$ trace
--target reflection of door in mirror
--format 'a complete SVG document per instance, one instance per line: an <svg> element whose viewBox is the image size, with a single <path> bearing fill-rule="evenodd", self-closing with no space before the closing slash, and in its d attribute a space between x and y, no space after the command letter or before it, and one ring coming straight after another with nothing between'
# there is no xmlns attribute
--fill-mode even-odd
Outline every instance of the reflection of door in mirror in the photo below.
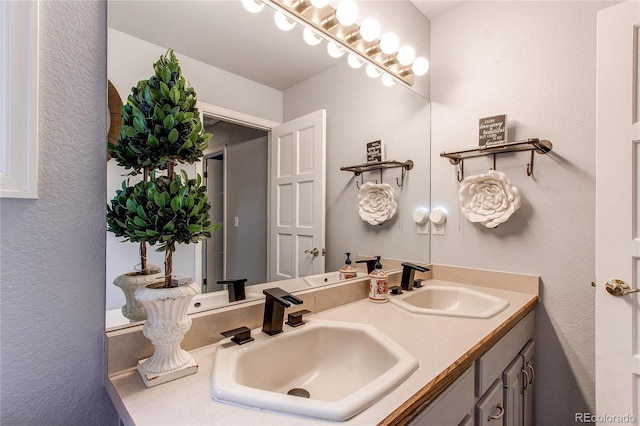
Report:
<svg viewBox="0 0 640 426"><path fill-rule="evenodd" d="M272 144L270 158L270 191L271 195L270 208L270 281L274 281L325 273L325 248L326 158L326 111L321 109L286 122L272 129Z"/></svg>
<svg viewBox="0 0 640 426"><path fill-rule="evenodd" d="M262 283L267 280L267 198L268 178L267 174L268 134L265 130L252 128L207 116L205 116L205 131L213 135L207 152L212 152L206 158L206 179L209 196L212 201L212 223L223 223L222 229L215 231L204 247L203 291L210 292L225 289L216 282L222 280L247 279L247 285Z"/></svg>

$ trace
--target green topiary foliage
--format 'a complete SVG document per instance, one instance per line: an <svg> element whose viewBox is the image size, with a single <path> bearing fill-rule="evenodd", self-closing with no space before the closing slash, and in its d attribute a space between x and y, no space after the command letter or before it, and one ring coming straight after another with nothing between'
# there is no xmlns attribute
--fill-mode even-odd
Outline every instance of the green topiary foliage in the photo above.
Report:
<svg viewBox="0 0 640 426"><path fill-rule="evenodd" d="M211 225L209 213L210 205L206 192L206 187L202 186L200 174L194 179L189 179L184 170L181 175L176 173L172 179L166 176L152 177L149 182L140 182L132 187L127 186L125 181L107 209L108 230L128 241L135 242L144 242L158 246L155 251L175 251L177 244L195 243L205 238L210 238L212 230L219 229L220 225Z"/></svg>
<svg viewBox="0 0 640 426"><path fill-rule="evenodd" d="M197 99L195 92L182 75L178 61L172 48L154 64L155 74L147 80L142 80L134 87L122 109L122 127L117 144L108 144L109 152L119 166L131 171L131 175L137 174L145 168L152 170L157 169L165 169L168 162L185 163L192 164L200 159L208 145L210 134L204 134L199 112L196 106Z"/></svg>
<svg viewBox="0 0 640 426"><path fill-rule="evenodd" d="M199 113L196 107L196 94L184 78L173 50L169 49L154 65L155 74L148 79L140 81L132 91L122 109L122 125L120 137L116 144L108 144L111 155L119 165L130 171L130 175L149 172L150 180L140 182L131 187L127 179L107 206L107 230L127 241L141 243L141 252L146 253L146 244L155 245L157 251L165 252L165 287L172 286L172 256L177 244L194 243L211 236L211 232L221 226L211 224L209 213L211 206L200 176L190 180L184 171L180 174L174 174L174 164L179 163L193 163L200 160L211 136L204 133ZM156 171L165 169L166 175L158 175ZM140 257L145 262L145 255Z"/></svg>

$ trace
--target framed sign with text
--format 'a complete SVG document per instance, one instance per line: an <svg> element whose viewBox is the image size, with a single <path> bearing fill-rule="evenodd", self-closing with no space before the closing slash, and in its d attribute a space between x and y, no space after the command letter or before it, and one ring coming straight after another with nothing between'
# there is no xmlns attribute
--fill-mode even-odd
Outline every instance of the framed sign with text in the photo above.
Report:
<svg viewBox="0 0 640 426"><path fill-rule="evenodd" d="M507 115L498 115L496 116L488 117L479 119L479 146L490 146L503 144L507 142Z"/></svg>
<svg viewBox="0 0 640 426"><path fill-rule="evenodd" d="M367 143L366 147L367 149L367 162L382 162L384 159L384 155L383 151L384 145L382 140L378 140Z"/></svg>

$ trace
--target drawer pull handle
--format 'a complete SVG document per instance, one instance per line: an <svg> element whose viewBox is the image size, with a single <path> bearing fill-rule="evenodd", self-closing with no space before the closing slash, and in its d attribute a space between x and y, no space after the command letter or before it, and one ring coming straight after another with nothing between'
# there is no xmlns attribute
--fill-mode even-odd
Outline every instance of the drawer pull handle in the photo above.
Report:
<svg viewBox="0 0 640 426"><path fill-rule="evenodd" d="M527 363L526 366L530 371L531 373L531 377L528 383L531 384L533 384L535 379L535 374L533 366L529 363Z"/></svg>
<svg viewBox="0 0 640 426"><path fill-rule="evenodd" d="M497 403L496 407L498 410L497 414L491 415L491 413L488 417L488 421L501 419L504 415L504 409L501 404L500 402L498 403Z"/></svg>
<svg viewBox="0 0 640 426"><path fill-rule="evenodd" d="M522 374L523 372L524 378L522 389L522 391L526 390L529 384L532 383L531 378L529 374L525 369L521 369Z"/></svg>

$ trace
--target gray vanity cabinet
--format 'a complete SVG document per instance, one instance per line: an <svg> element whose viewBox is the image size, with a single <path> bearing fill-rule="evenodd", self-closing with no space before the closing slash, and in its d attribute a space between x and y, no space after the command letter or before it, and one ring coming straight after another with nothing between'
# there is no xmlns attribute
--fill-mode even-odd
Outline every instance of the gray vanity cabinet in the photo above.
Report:
<svg viewBox="0 0 640 426"><path fill-rule="evenodd" d="M504 426L521 426L523 415L523 394L525 379L522 372L523 366L522 358L519 354L503 373L504 399L506 413L504 419Z"/></svg>
<svg viewBox="0 0 640 426"><path fill-rule="evenodd" d="M477 403L475 411L476 425L479 426L488 426L503 425L503 418L505 414L503 389L502 380L497 379Z"/></svg>
<svg viewBox="0 0 640 426"><path fill-rule="evenodd" d="M534 352L535 346L532 340L535 326L535 312L531 312L495 345L476 361L476 394L480 399L476 407L476 425L533 426L533 412ZM492 383L490 388L486 388L488 383Z"/></svg>
<svg viewBox="0 0 640 426"><path fill-rule="evenodd" d="M474 366L472 365L463 374L416 417L409 425L414 426L451 426L455 425L466 426L473 426L473 409L475 401L474 392Z"/></svg>
<svg viewBox="0 0 640 426"><path fill-rule="evenodd" d="M535 343L532 339L522 350L503 373L504 398L506 415L505 415L504 426L534 426L533 389L535 377L534 364L534 357Z"/></svg>
<svg viewBox="0 0 640 426"><path fill-rule="evenodd" d="M410 424L414 426L473 426L533 426L534 341L535 311L530 313L485 353L452 384L419 414Z"/></svg>
<svg viewBox="0 0 640 426"><path fill-rule="evenodd" d="M476 378L476 395L478 399L475 412L475 426L533 426L533 362L534 344L532 340L535 328L535 310L523 319L501 339L475 362Z"/></svg>
<svg viewBox="0 0 640 426"><path fill-rule="evenodd" d="M526 382L524 383L523 400L523 426L535 426L534 411L534 394L535 372L535 343L532 339L522 351L521 354L523 361L523 372Z"/></svg>

